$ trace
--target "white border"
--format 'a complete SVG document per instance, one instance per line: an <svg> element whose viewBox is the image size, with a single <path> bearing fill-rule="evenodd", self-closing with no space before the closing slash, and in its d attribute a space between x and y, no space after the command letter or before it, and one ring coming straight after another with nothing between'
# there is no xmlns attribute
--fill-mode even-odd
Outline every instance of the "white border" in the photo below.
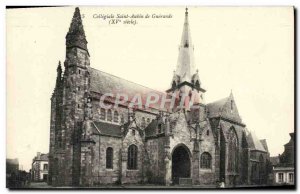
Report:
<svg viewBox="0 0 300 194"><path fill-rule="evenodd" d="M211 6L295 6L299 13L300 5L300 0L242 0L238 1L228 0L175 0L171 1L163 0L144 0L140 1L136 0L112 0L108 1L100 0L50 0L38 0L40 1L32 0L2 0L0 3L0 57L1 62L0 67L0 110L1 138L0 165L0 181L1 193L7 193L10 191L6 189L5 181L6 161L5 163L6 153L6 39L5 6L38 6L36 5L44 6L46 5L51 6L77 5L102 6L100 5L119 6L151 6L184 6L188 5ZM253 192L258 193L273 192L275 191L266 191L254 190ZM297 184L299 187L299 179L297 171ZM299 26L299 18L296 22L296 26ZM110 191L113 193L122 192L120 191ZM278 191L282 193L286 193L289 191ZM299 49L295 55L299 56ZM145 193L150 191L136 191ZM206 192L208 191L193 191L194 192ZM192 191L179 191L183 193ZM297 74L299 74L299 68L297 68ZM51 193L59 191L47 191ZM299 120L299 113L296 119ZM175 192L173 191L162 191L165 192ZM299 82L297 89L299 92ZM298 29L297 38L299 34L299 30ZM104 192L102 191L93 191L96 192ZM217 193L221 191L213 191ZM37 191L40 193L44 191ZM240 192L246 192L241 190Z"/></svg>

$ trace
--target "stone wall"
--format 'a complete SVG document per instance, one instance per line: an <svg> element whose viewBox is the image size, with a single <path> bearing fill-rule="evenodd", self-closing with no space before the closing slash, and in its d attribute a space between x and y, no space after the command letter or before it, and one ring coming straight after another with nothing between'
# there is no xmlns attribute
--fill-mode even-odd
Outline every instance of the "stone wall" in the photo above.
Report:
<svg viewBox="0 0 300 194"><path fill-rule="evenodd" d="M116 183L120 182L121 170L121 154L122 142L122 138L121 138L106 136L95 135L93 138L95 142L95 146L93 147L94 151L93 164L93 168L92 172L95 186L96 185L103 184L109 184ZM114 148L113 149L113 168L111 169L107 169L106 166L106 151L108 147Z"/></svg>
<svg viewBox="0 0 300 194"><path fill-rule="evenodd" d="M132 184L144 182L144 170L145 170L144 166L145 146L141 136L140 135L139 131L137 130L136 125L134 121L132 121L129 126L128 131L124 138L122 143L121 156L121 168L122 172L121 181L122 184L127 184L131 183ZM130 145L134 145L137 146L138 150L137 155L138 153L137 160L137 169L132 170L128 169L127 170L128 149Z"/></svg>
<svg viewBox="0 0 300 194"><path fill-rule="evenodd" d="M199 182L201 185L204 184L214 184L216 183L215 176L216 163L215 154L215 140L213 132L211 128L210 127L208 122L206 122L205 128L202 130L200 138L199 161L201 165L201 155L205 152L209 153L211 156L211 168L209 169L205 169L200 167L199 172L200 170L199 177Z"/></svg>

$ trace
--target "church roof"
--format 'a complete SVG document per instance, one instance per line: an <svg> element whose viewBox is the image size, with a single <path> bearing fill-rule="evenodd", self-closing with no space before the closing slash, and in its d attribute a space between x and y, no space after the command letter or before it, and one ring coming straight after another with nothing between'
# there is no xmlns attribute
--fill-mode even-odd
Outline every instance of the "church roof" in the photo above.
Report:
<svg viewBox="0 0 300 194"><path fill-rule="evenodd" d="M229 96L220 100L207 104L208 116L209 118L218 117L222 116L220 117L226 118L239 123L243 124L236 105L232 92L231 92Z"/></svg>
<svg viewBox="0 0 300 194"><path fill-rule="evenodd" d="M251 150L255 150L260 151L267 152L264 147L260 140L258 139L254 133L250 132L247 137L247 141L248 145Z"/></svg>
<svg viewBox="0 0 300 194"><path fill-rule="evenodd" d="M208 117L213 118L211 117L216 117L221 116L222 110L222 109L227 101L228 101L229 97L224 98L217 101L210 103L207 104L208 113Z"/></svg>
<svg viewBox="0 0 300 194"><path fill-rule="evenodd" d="M261 139L260 141L266 151L268 152L268 148L267 144L266 139Z"/></svg>
<svg viewBox="0 0 300 194"><path fill-rule="evenodd" d="M156 129L158 124L158 120L157 119L153 119L151 123L150 121L150 124L144 129L145 131L145 135L146 137L155 136L156 134Z"/></svg>
<svg viewBox="0 0 300 194"><path fill-rule="evenodd" d="M123 94L127 94L130 101L136 94L140 94L144 105L147 97L147 94L151 93L155 93L159 95L160 96L164 95L164 93L144 86L110 74L93 68L89 69L91 80L90 84L91 88L90 88L92 92L101 93L99 94L111 93L115 95L118 93ZM152 105L154 106L149 105L153 108L159 109L160 104L160 100L158 103Z"/></svg>
<svg viewBox="0 0 300 194"><path fill-rule="evenodd" d="M122 137L121 128L120 126L115 124L103 122L94 122L96 121L92 122L96 125L92 125L94 128L93 127L94 133L99 134L99 131L101 135L105 135L117 137Z"/></svg>

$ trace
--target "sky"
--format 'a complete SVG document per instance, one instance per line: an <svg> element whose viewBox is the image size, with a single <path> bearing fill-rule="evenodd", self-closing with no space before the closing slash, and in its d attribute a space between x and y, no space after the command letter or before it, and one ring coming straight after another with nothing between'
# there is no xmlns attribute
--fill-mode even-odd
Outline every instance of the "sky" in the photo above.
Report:
<svg viewBox="0 0 300 194"><path fill-rule="evenodd" d="M259 139L266 139L271 156L276 156L284 151L283 145L289 141L289 133L294 131L294 22L293 7L189 7L189 21L195 56L195 65L198 70L202 86L206 89L205 98L207 103L229 96L232 90L239 112L248 130L256 134ZM74 7L56 7L52 8L16 9L6 10L7 43L7 158L18 158L23 169L30 170L32 159L38 152L47 153L49 149L50 109L50 99L55 85L57 61L65 62L65 39L74 11ZM91 67L161 91L169 89L172 77L177 63L178 51L183 25L185 7L80 7L90 55ZM149 14L149 18L136 19L136 24L124 24L124 19L113 25L109 19L95 18L101 14L130 14ZM171 18L152 18L152 14L159 15L171 15Z"/></svg>

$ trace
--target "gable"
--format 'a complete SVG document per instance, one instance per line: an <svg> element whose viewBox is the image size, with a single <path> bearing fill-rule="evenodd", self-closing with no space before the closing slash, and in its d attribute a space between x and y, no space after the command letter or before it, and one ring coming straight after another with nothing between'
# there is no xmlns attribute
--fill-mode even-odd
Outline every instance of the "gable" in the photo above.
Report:
<svg viewBox="0 0 300 194"><path fill-rule="evenodd" d="M232 94L230 94L230 96L226 98L222 99L212 103L210 103L207 105L208 113L208 117L210 118L219 117L223 117L240 123L242 121L238 111L237 106L234 99Z"/></svg>

